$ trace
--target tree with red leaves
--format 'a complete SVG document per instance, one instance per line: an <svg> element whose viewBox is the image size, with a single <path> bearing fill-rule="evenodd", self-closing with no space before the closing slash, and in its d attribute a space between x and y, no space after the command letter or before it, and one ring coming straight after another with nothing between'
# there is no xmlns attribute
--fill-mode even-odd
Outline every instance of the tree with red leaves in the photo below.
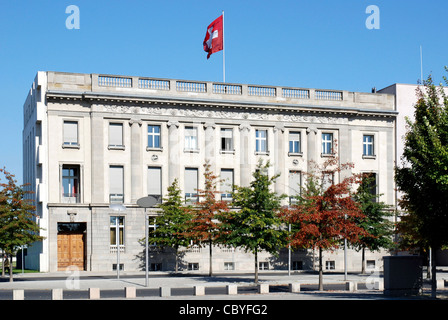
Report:
<svg viewBox="0 0 448 320"><path fill-rule="evenodd" d="M300 196L297 196L297 202L282 211L282 215L286 222L291 224L292 230L290 237L290 244L292 248L319 249L319 290L323 290L322 251L327 250L337 250L345 238L349 243L356 243L360 240L360 236L364 236L368 233L356 223L364 217L360 207L353 199L354 184L359 182L359 176L355 174L346 174L346 170L350 172L353 167L352 163L340 164L337 156L331 156L321 165L314 164L315 169L307 174L307 182ZM346 176L339 182L335 184L333 177L337 174Z"/></svg>
<svg viewBox="0 0 448 320"><path fill-rule="evenodd" d="M193 243L202 246L209 246L209 276L212 276L213 272L212 266L213 246L218 240L220 237L221 229L220 227L219 216L229 211L229 209L226 201L218 200L216 198L216 194L220 193L217 189L218 178L210 169L210 163L204 164L205 172L204 171L205 182L204 189L197 190L198 192L199 201L191 208L193 217L189 222L185 234L188 238L192 239Z"/></svg>

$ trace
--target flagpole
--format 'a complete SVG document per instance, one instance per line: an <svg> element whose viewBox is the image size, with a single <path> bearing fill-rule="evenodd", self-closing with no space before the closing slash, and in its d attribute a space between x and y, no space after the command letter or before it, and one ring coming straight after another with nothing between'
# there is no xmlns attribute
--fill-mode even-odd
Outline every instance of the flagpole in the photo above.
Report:
<svg viewBox="0 0 448 320"><path fill-rule="evenodd" d="M224 9L222 12L222 17L223 29L222 33L223 31L223 80L224 84L226 82L225 77L225 46L224 39L225 41L224 34L225 36L224 27Z"/></svg>

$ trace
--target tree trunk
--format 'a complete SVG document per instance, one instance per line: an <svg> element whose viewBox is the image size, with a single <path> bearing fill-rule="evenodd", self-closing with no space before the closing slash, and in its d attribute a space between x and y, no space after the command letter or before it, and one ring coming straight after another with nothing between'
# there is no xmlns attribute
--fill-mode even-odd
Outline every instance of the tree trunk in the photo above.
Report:
<svg viewBox="0 0 448 320"><path fill-rule="evenodd" d="M10 277L9 282L13 282L13 266L12 255L6 258L9 259L10 263L9 261L9 275Z"/></svg>
<svg viewBox="0 0 448 320"><path fill-rule="evenodd" d="M323 291L323 274L322 257L322 248L319 248L319 289L317 290L322 291Z"/></svg>
<svg viewBox="0 0 448 320"><path fill-rule="evenodd" d="M212 242L210 238L209 243L209 277L213 276L212 275Z"/></svg>
<svg viewBox="0 0 448 320"><path fill-rule="evenodd" d="M365 249L366 248L362 247L362 265L361 274L365 274Z"/></svg>
<svg viewBox="0 0 448 320"><path fill-rule="evenodd" d="M255 283L258 283L258 250L255 250Z"/></svg>

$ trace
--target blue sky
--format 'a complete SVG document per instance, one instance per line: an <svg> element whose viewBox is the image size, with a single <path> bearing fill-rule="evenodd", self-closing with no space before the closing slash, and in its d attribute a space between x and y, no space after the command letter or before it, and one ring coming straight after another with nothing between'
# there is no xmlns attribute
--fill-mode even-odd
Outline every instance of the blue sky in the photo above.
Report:
<svg viewBox="0 0 448 320"><path fill-rule="evenodd" d="M420 46L423 46L423 68L424 78L431 72L436 82L442 81L444 66L448 64L448 45L446 33L446 14L448 10L448 0L418 0L280 0L276 1L254 0L158 0L132 0L126 1L104 0L20 0L12 1L0 0L0 164L15 174L20 183L22 178L22 149L23 103L37 71L56 71L117 74L194 80L222 81L222 52L214 53L208 61L201 45L208 25L225 10L226 82L347 90L369 92L372 87L382 88L395 83L416 83L420 77ZM80 10L80 30L66 28L66 7L75 4ZM369 30L366 26L366 9L370 4L379 7L379 29Z"/></svg>

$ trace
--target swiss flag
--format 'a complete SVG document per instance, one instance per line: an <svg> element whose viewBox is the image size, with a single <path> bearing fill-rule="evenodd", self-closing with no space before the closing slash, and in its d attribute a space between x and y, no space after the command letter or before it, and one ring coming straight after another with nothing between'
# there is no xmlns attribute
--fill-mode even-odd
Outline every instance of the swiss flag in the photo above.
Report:
<svg viewBox="0 0 448 320"><path fill-rule="evenodd" d="M205 38L203 42L204 51L208 52L207 59L209 59L210 55L213 53L223 50L223 17L222 15L216 19L208 26Z"/></svg>

